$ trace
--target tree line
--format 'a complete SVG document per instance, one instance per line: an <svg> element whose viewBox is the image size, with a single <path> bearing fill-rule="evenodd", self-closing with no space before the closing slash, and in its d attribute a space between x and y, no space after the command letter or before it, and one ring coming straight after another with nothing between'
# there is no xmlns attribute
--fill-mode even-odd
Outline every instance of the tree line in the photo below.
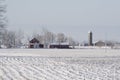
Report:
<svg viewBox="0 0 120 80"><path fill-rule="evenodd" d="M71 46L74 46L78 44L78 42L76 41L71 37L66 36L64 33L56 33L56 34L46 29L41 29L43 30L39 33L33 33L33 34L26 37L25 36L24 31L20 30L19 31L15 31L7 30L5 27L1 29L3 29L1 36L3 37L0 38L1 40L0 45L1 49L2 47L7 48L21 48L19 47L23 46L27 45L28 46L30 40L32 40L34 38L38 39L40 42L40 44L42 44L47 47L49 45L52 43L56 43L60 44L63 43L67 43ZM28 42L23 42L26 41Z"/></svg>

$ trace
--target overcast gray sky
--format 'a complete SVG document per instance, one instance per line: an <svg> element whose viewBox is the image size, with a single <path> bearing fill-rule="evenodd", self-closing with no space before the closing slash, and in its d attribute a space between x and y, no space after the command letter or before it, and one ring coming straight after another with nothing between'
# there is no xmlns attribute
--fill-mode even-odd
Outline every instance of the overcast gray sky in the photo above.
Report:
<svg viewBox="0 0 120 80"><path fill-rule="evenodd" d="M87 35L89 30L93 31L94 37L94 41L99 40L118 40L120 41L120 0L8 0L6 1L8 6L7 9L7 16L9 21L8 25L8 29L12 29L16 30L20 29L24 30L25 33L30 34L34 32L36 32L36 33L41 31L42 27L44 27L51 31L55 33L60 32L62 32L69 36L73 36L76 40L81 41L79 42L86 40L87 42L88 35Z"/></svg>

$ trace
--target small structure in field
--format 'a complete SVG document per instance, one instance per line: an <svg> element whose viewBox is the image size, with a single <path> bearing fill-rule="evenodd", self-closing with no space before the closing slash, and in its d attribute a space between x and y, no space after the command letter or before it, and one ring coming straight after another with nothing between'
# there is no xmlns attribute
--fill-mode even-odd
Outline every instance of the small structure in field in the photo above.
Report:
<svg viewBox="0 0 120 80"><path fill-rule="evenodd" d="M40 42L38 39L34 38L30 41L29 42L29 48L43 48L44 47L42 43L41 45Z"/></svg>
<svg viewBox="0 0 120 80"><path fill-rule="evenodd" d="M70 47L69 43L51 43L49 46L49 48L53 48L64 49L70 49Z"/></svg>

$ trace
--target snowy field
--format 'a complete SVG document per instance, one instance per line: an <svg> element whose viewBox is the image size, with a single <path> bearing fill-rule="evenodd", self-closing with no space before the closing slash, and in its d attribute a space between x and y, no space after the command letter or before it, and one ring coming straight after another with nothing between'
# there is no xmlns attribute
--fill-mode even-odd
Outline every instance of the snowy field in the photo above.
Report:
<svg viewBox="0 0 120 80"><path fill-rule="evenodd" d="M120 50L104 49L1 49L0 52L0 80L120 80Z"/></svg>

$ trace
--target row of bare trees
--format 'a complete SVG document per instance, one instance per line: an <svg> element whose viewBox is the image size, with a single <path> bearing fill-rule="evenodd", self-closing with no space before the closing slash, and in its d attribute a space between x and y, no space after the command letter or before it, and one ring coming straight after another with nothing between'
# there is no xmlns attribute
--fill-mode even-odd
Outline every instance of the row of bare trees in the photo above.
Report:
<svg viewBox="0 0 120 80"><path fill-rule="evenodd" d="M3 38L2 44L4 47L9 48L17 48L21 47L23 43L22 42L22 41L24 37L23 32L20 30L16 32L14 31L9 31L7 29L3 35L3 36L2 40Z"/></svg>
<svg viewBox="0 0 120 80"><path fill-rule="evenodd" d="M21 30L17 31L11 31L6 29L2 35L3 37L1 39L2 41L0 47L9 48L19 48L24 45L28 43L29 43L30 40L34 38L38 39L42 45L43 43L46 49L47 48L49 44L54 43L58 43L56 44L60 43L59 44L63 43L67 43L72 46L78 45L77 44L77 43L72 37L68 37L63 33L58 33L56 34L46 29L43 29L41 33L36 34L34 33L31 38L30 35L25 37L24 34L25 33ZM29 38L26 38L27 37Z"/></svg>
<svg viewBox="0 0 120 80"><path fill-rule="evenodd" d="M43 28L41 34L33 34L33 38L35 38L39 40L42 45L43 43L46 48L49 44L54 43L59 43L59 44L63 43L67 43L72 46L74 46L78 44L72 37L68 37L63 33L58 33L56 34L44 28L44 30Z"/></svg>

